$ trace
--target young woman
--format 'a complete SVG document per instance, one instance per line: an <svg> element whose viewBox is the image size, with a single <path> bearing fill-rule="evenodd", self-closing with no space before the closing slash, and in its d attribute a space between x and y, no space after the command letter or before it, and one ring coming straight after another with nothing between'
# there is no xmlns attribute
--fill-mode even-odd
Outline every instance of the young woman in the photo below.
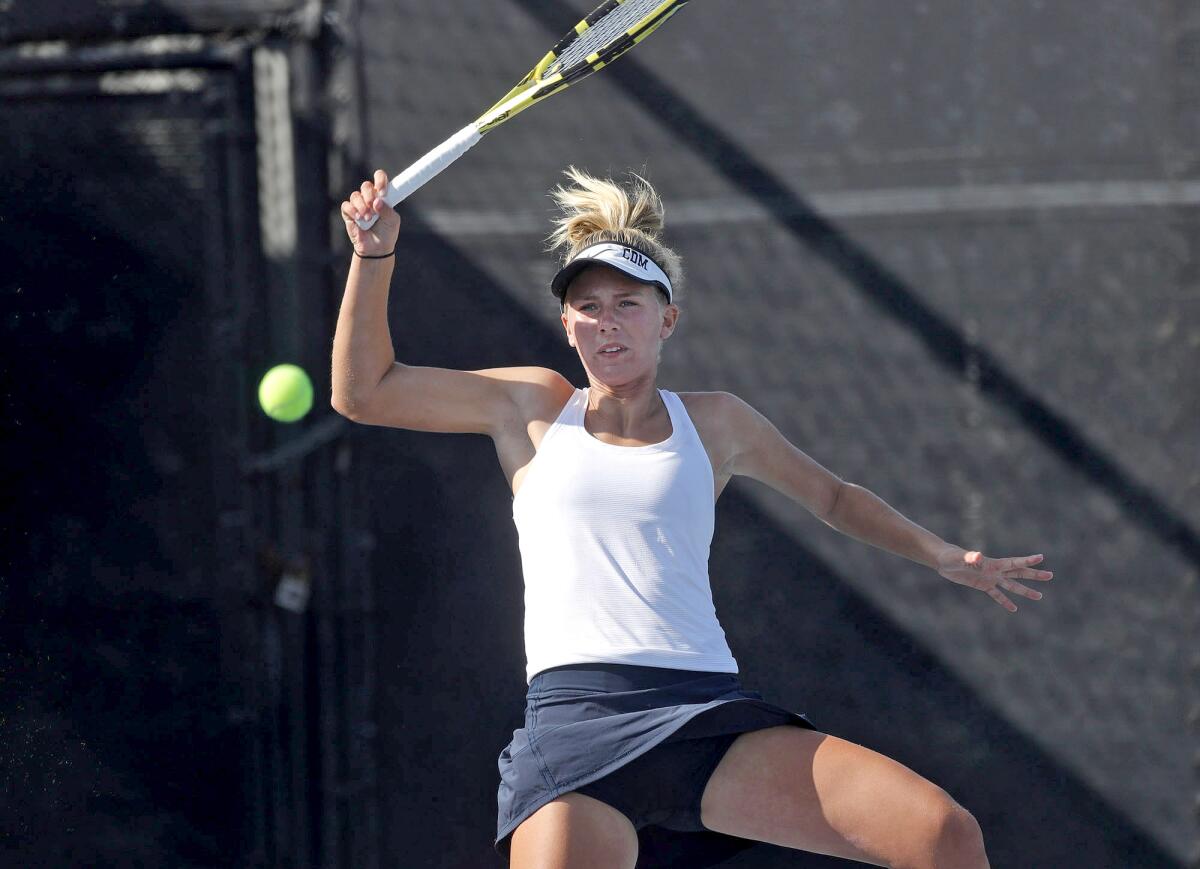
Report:
<svg viewBox="0 0 1200 869"><path fill-rule="evenodd" d="M869 490L839 478L785 439L771 423L740 398L725 392L672 393L655 385L660 352L678 322L681 259L662 243L663 205L648 183L635 176L623 184L568 169L571 185L553 191L562 213L552 240L566 252L551 289L562 305L561 323L587 374L588 386L578 390L556 371L533 366L467 371L405 365L396 361L385 314L401 218L380 197L389 178L380 170L340 205L354 253L333 343L332 405L357 422L427 431L485 433L492 438L511 489L525 584L526 721L500 755L496 848L517 869L711 866L758 841L884 866L975 869L988 866L979 825L947 792L896 761L817 729L808 719L744 690L712 602L707 566L716 499L734 474L755 478L790 496L838 531L917 562L1016 611L1006 593L1041 598L1018 580L1050 580L1052 573L1034 568L1043 556L992 558L948 543L896 512ZM355 217L380 215L371 231L359 231Z"/></svg>

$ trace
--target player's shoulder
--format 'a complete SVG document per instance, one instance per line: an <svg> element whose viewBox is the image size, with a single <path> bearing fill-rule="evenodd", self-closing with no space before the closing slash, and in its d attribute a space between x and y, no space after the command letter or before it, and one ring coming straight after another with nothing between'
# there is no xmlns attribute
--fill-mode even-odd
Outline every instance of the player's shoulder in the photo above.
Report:
<svg viewBox="0 0 1200 869"><path fill-rule="evenodd" d="M712 439L725 439L734 434L744 426L748 414L753 413L753 409L744 401L734 394L726 391L708 391L706 392L682 392L676 393L687 411L689 416L704 440L708 442Z"/></svg>
<svg viewBox="0 0 1200 869"><path fill-rule="evenodd" d="M505 384L513 405L522 420L555 418L575 391L575 387L560 372L540 366L515 366L506 368L488 369L487 374Z"/></svg>
<svg viewBox="0 0 1200 869"><path fill-rule="evenodd" d="M705 392L682 392L676 393L685 406L690 416L700 415L716 422L733 419L744 413L750 406L735 394L725 391L707 391Z"/></svg>

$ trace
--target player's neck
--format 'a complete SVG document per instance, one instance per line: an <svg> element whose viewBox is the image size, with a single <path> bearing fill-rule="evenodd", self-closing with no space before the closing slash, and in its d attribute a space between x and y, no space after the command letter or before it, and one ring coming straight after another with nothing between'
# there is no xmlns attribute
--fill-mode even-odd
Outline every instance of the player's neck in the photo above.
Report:
<svg viewBox="0 0 1200 869"><path fill-rule="evenodd" d="M619 433L634 431L640 428L645 421L652 419L662 412L663 404L653 377L614 387L594 382L589 383L587 413L608 423L609 430Z"/></svg>

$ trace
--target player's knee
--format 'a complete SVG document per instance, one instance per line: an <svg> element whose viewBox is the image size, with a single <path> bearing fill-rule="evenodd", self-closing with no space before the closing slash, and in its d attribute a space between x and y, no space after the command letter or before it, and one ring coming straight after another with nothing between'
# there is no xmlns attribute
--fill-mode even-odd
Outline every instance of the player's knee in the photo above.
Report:
<svg viewBox="0 0 1200 869"><path fill-rule="evenodd" d="M985 850L981 827L973 815L960 805L950 800L938 810L931 851L932 855L931 869L985 869L989 866Z"/></svg>

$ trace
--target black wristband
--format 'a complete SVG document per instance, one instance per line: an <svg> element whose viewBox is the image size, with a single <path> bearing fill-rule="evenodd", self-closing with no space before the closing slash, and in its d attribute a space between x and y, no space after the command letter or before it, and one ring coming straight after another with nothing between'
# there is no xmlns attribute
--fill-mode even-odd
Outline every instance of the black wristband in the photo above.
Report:
<svg viewBox="0 0 1200 869"><path fill-rule="evenodd" d="M354 255L366 259L380 259L392 257L395 253L395 248L387 254L379 255L362 255L352 248Z"/></svg>

